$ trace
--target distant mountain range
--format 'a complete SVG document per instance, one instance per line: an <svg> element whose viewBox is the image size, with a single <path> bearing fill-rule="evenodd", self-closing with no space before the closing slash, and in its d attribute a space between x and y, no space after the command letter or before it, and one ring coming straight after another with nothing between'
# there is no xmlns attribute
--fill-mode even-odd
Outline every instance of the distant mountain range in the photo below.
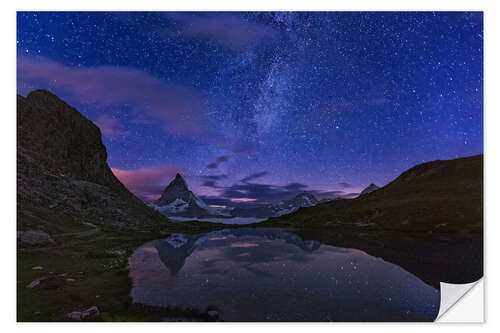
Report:
<svg viewBox="0 0 500 333"><path fill-rule="evenodd" d="M230 211L232 216L247 217L256 217L260 218L265 217L276 217L288 214L293 212L297 210L302 207L306 207L315 206L319 201L311 193L303 192L298 194L294 197L288 200L284 200L259 207L247 208L241 208L237 207Z"/></svg>
<svg viewBox="0 0 500 333"><path fill-rule="evenodd" d="M389 184L381 188L371 183L356 199L338 200L318 204L314 207L307 207L277 219L272 218L258 225L264 227L288 227L326 230L330 228L416 232L471 235L482 235L483 229L483 154L451 160L438 160L417 165L404 172Z"/></svg>
<svg viewBox="0 0 500 333"><path fill-rule="evenodd" d="M300 193L291 199L257 207L249 208L218 209L208 206L205 202L190 190L185 180L180 174L176 174L174 180L167 186L159 199L148 203L150 207L154 208L166 216L177 217L207 218L210 217L224 218L239 217L247 217L264 218L281 216L295 211L301 207L308 207L316 205L319 202L312 194L305 192Z"/></svg>

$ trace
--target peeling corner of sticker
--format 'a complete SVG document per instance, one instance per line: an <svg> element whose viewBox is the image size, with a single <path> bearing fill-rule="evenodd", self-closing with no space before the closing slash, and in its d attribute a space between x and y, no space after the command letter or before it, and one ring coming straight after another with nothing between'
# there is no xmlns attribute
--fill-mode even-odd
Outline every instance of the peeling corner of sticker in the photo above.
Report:
<svg viewBox="0 0 500 333"><path fill-rule="evenodd" d="M440 282L440 293L441 297L440 302L440 309L435 321L441 321L440 318L446 313L465 295L476 285L482 280L482 278L474 282L465 284L452 284L448 283Z"/></svg>

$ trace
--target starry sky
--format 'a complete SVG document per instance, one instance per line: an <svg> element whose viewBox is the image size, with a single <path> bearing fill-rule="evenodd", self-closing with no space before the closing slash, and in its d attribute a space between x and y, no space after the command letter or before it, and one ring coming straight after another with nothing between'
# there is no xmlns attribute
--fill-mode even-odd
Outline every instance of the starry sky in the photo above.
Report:
<svg viewBox="0 0 500 333"><path fill-rule="evenodd" d="M319 198L350 197L371 183L383 186L415 164L438 159L447 159L483 153L483 14L478 12L128 12L17 12L17 92L25 96L34 89L46 89L56 94L99 126L108 152L108 162L115 174L132 192L144 199L155 199L178 171L183 175L192 190L212 205L240 206L257 205L288 198L302 191L309 191Z"/></svg>

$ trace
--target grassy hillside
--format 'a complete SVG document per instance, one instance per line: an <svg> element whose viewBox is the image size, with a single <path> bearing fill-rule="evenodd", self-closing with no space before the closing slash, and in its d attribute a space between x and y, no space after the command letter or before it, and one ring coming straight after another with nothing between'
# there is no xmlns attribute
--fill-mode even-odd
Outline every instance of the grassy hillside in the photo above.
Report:
<svg viewBox="0 0 500 333"><path fill-rule="evenodd" d="M184 318L192 316L195 320L208 320L204 313L184 311L177 313L170 311L150 308L132 304L129 296L131 285L128 267L128 257L135 248L150 240L167 237L171 233L198 233L226 227L225 225L200 222L182 223L160 223L154 227L148 224L134 229L121 228L111 225L90 220L87 224L67 214L55 210L33 207L28 210L23 206L18 211L18 223L25 227L35 227L50 234L55 243L41 246L30 246L18 244L17 253L17 321L66 321L65 314L74 311L81 311L93 305L99 308L101 315L91 320L106 321L158 321L163 317L171 316ZM27 286L35 280L40 280L39 284L31 288Z"/></svg>
<svg viewBox="0 0 500 333"><path fill-rule="evenodd" d="M483 228L483 155L475 156L443 161L439 160L418 165L408 170L386 186L373 192L354 199L337 200L325 203L312 207L302 208L293 214L271 219L259 225L264 226L275 226L302 228L348 228L368 230L382 230L471 235L481 235Z"/></svg>

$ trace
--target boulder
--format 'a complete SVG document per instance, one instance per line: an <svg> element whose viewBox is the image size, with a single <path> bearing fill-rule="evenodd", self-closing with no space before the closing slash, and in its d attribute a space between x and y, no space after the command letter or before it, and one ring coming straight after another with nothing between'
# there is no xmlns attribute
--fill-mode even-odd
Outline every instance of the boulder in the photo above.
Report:
<svg viewBox="0 0 500 333"><path fill-rule="evenodd" d="M83 319L81 317L82 313L77 311L76 311L66 314L66 317L71 320L79 320Z"/></svg>
<svg viewBox="0 0 500 333"><path fill-rule="evenodd" d="M67 314L66 313L66 318L70 319L71 320L83 320L90 319L92 318L100 315L100 312L97 306L92 306L87 309L83 311L74 311Z"/></svg>
<svg viewBox="0 0 500 333"><path fill-rule="evenodd" d="M18 241L24 244L28 245L37 246L55 244L55 242L48 233L45 232L40 230L28 230L26 231L18 231L17 233L17 237Z"/></svg>
<svg viewBox="0 0 500 333"><path fill-rule="evenodd" d="M98 316L100 315L100 312L97 306L91 306L91 307L81 313L81 318L82 320Z"/></svg>

